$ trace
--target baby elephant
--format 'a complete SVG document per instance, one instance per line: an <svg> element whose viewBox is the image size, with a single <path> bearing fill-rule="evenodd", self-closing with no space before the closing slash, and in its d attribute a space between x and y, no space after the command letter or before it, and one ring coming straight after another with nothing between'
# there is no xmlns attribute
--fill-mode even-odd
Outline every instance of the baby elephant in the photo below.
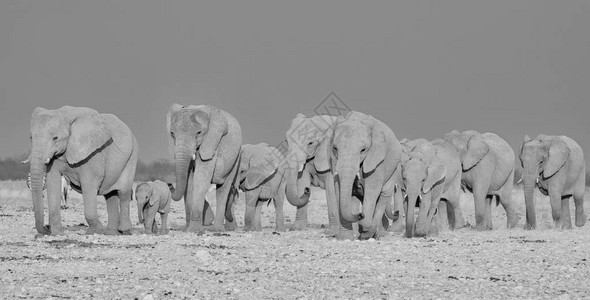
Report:
<svg viewBox="0 0 590 300"><path fill-rule="evenodd" d="M162 224L162 226L160 234L168 234L167 219L171 201L171 193L168 183L156 179L156 181L144 182L137 185L135 192L137 202L139 222L144 224L145 232L147 234L158 234L158 228L157 223L155 220L156 212L160 213Z"/></svg>

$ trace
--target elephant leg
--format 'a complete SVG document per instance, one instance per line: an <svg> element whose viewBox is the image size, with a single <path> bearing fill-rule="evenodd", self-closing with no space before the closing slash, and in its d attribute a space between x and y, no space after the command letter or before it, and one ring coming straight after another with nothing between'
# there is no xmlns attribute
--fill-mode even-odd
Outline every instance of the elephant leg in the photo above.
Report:
<svg viewBox="0 0 590 300"><path fill-rule="evenodd" d="M493 229L492 218L492 204L494 200L495 195L487 195L485 199L485 222L487 230L489 230Z"/></svg>
<svg viewBox="0 0 590 300"><path fill-rule="evenodd" d="M290 230L303 230L307 229L308 224L307 213L309 202L307 205L300 207L297 208L296 213L295 220L293 224L291 225Z"/></svg>
<svg viewBox="0 0 590 300"><path fill-rule="evenodd" d="M584 213L584 189L583 187L581 192L577 192L573 195L575 207L575 224L577 227L581 227L585 225L586 220L586 216Z"/></svg>
<svg viewBox="0 0 590 300"><path fill-rule="evenodd" d="M205 203L207 202L205 198L210 186L209 182L202 182L203 178L208 178L205 170L199 170L198 175L197 172L198 166L195 169L195 174L193 183L194 187L192 199L189 199L190 212L190 221L188 229L189 232L196 233L200 235L204 234L204 230L203 225L204 221L203 219L203 215L206 210Z"/></svg>
<svg viewBox="0 0 590 300"><path fill-rule="evenodd" d="M497 196L505 211L507 218L507 228L512 228L516 227L519 220L518 214L516 210L514 202L512 198L512 193L513 185L505 185Z"/></svg>
<svg viewBox="0 0 590 300"><path fill-rule="evenodd" d="M96 233L101 234L105 231L104 227L98 216L97 209L97 196L98 188L94 186L84 186L82 189L84 208L84 215L89 227L85 233L91 235ZM107 203L107 210L108 208L108 201Z"/></svg>
<svg viewBox="0 0 590 300"><path fill-rule="evenodd" d="M561 218L562 214L561 210L562 200L561 193L556 190L558 189L553 189L550 187L549 191L549 195L552 212L552 217L555 224L555 227L561 229L563 228L563 221Z"/></svg>
<svg viewBox="0 0 590 300"><path fill-rule="evenodd" d="M561 201L561 215L560 217L563 229L572 229L571 217L570 212L570 197L563 197Z"/></svg>
<svg viewBox="0 0 590 300"><path fill-rule="evenodd" d="M255 231L261 231L262 229L261 219L262 213L262 207L268 202L264 201L257 201L256 206L256 208L254 216L254 225Z"/></svg>
<svg viewBox="0 0 590 300"><path fill-rule="evenodd" d="M255 231L255 223L256 205L258 201L259 194L260 192L258 187L256 189L245 192L245 208L244 227L244 231Z"/></svg>
<svg viewBox="0 0 590 300"><path fill-rule="evenodd" d="M475 210L476 230L480 231L487 230L491 229L487 227L488 223L487 218L487 210L490 208L485 206L487 206L486 200L487 194L489 187L489 183L485 184L476 182L473 187L473 195L475 206Z"/></svg>
<svg viewBox="0 0 590 300"><path fill-rule="evenodd" d="M125 235L131 234L131 229L132 227L130 217L130 208L131 196L132 190L119 190L118 193L119 211L120 215L119 219L118 231Z"/></svg>
<svg viewBox="0 0 590 300"><path fill-rule="evenodd" d="M389 219L385 215L385 210L386 206L391 200L392 195L385 195L381 193L378 199L373 218L373 225L377 228L374 236L377 240L379 237L383 237L387 235L387 230L389 226Z"/></svg>
<svg viewBox="0 0 590 300"><path fill-rule="evenodd" d="M225 231L224 223L225 219L225 214L228 203L229 198L231 189L233 183L230 181L235 177L235 173L237 169L237 163L228 176L223 184L216 189L216 209L215 220L210 230L215 231Z"/></svg>
<svg viewBox="0 0 590 300"><path fill-rule="evenodd" d="M338 201L336 197L334 182L333 176L331 172L328 172L320 176L320 180L323 180L325 187L326 199L328 211L328 228L325 232L325 234L330 235L336 235L339 231L341 226L340 222L339 213Z"/></svg>
<svg viewBox="0 0 590 300"><path fill-rule="evenodd" d="M154 217L152 224L151 232L155 235L158 234L158 227L157 222Z"/></svg>
<svg viewBox="0 0 590 300"><path fill-rule="evenodd" d="M454 217L454 212L451 208L447 199L441 199L438 204L437 209L438 209L437 214L432 218L435 218L437 223L437 227L442 230L453 229L454 220L455 216Z"/></svg>
<svg viewBox="0 0 590 300"><path fill-rule="evenodd" d="M118 229L120 221L120 200L118 196L116 191L112 192L105 196L107 207L107 225L105 234L110 235L118 235L119 233Z"/></svg>
<svg viewBox="0 0 590 300"><path fill-rule="evenodd" d="M281 231L285 231L284 217L284 213L283 208L285 196L285 188L283 187L284 188L279 188L279 191L275 197L273 201L275 209L275 229L277 232Z"/></svg>
<svg viewBox="0 0 590 300"><path fill-rule="evenodd" d="M60 205L61 199L59 195L60 193L61 181L60 174L55 171L51 171L46 175L47 194L49 218L49 224L51 231L51 235L63 235L63 228L61 222L61 218Z"/></svg>
<svg viewBox="0 0 590 300"><path fill-rule="evenodd" d="M194 187L193 183L194 179L194 171L190 170L188 175L188 179L184 197L186 223L183 229L183 231L187 231L190 224L191 211L190 210L190 201L193 197L194 191Z"/></svg>
<svg viewBox="0 0 590 300"><path fill-rule="evenodd" d="M162 224L160 225L162 226L161 229L160 233L163 235L165 235L169 232L167 223L168 213L164 213L160 214Z"/></svg>
<svg viewBox="0 0 590 300"><path fill-rule="evenodd" d="M394 218L391 225L390 227L390 231L395 232L399 232L404 231L404 222L403 213L405 210L404 205L404 198L401 189L397 185L394 192L394 205L393 203Z"/></svg>

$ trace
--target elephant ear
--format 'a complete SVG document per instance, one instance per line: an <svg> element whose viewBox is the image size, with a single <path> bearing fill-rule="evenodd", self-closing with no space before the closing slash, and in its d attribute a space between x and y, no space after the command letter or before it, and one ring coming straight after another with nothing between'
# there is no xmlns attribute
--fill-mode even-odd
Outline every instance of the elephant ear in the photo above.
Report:
<svg viewBox="0 0 590 300"><path fill-rule="evenodd" d="M70 165L77 164L90 156L95 151L101 147L112 138L112 134L103 118L97 113L79 115L70 125L70 133L65 154L67 161Z"/></svg>
<svg viewBox="0 0 590 300"><path fill-rule="evenodd" d="M429 165L427 169L427 175L424 182L422 189L422 193L428 193L436 184L440 182L445 178L446 174L446 166L439 160L433 160Z"/></svg>
<svg viewBox="0 0 590 300"><path fill-rule="evenodd" d="M158 190L159 189L156 182L150 182L148 183L149 189L148 194L149 202L149 206L153 206L158 198L155 196L154 195L154 189Z"/></svg>
<svg viewBox="0 0 590 300"><path fill-rule="evenodd" d="M249 163L249 168L245 180L245 189L250 190L257 188L263 183L270 177L276 173L278 166L278 162L270 157L272 155L268 154L266 155L256 155L252 156Z"/></svg>
<svg viewBox="0 0 590 300"><path fill-rule="evenodd" d="M385 137L383 133L375 124L375 120L371 118L371 139L372 143L370 148L368 150L365 158L363 162L363 173L367 174L375 170L378 165L385 159L386 153Z"/></svg>
<svg viewBox="0 0 590 300"><path fill-rule="evenodd" d="M167 131L166 134L168 138L169 151L172 156L174 156L174 139L172 138L171 131L171 123L173 114L181 110L184 106L175 103L171 105L166 115L166 127Z"/></svg>
<svg viewBox="0 0 590 300"><path fill-rule="evenodd" d="M199 152L201 159L205 161L212 159L216 152L218 146L222 137L227 134L228 128L227 120L223 117L221 112L218 108L211 106L207 106L209 109L209 120L208 129L200 146ZM201 113L203 111L197 111L197 113Z"/></svg>
<svg viewBox="0 0 590 300"><path fill-rule="evenodd" d="M548 156L547 160L543 169L543 177L548 178L552 176L560 170L566 162L570 154L570 150L564 142L560 141L556 141L549 145Z"/></svg>
<svg viewBox="0 0 590 300"><path fill-rule="evenodd" d="M480 134L472 136L469 140L467 144L467 148L464 153L462 160L463 170L466 171L472 168L488 153L490 149L488 145Z"/></svg>
<svg viewBox="0 0 590 300"><path fill-rule="evenodd" d="M330 146L331 142L331 134L326 134L320 142L316 151L315 157L313 162L315 167L317 171L322 173L330 170L329 152L331 148Z"/></svg>

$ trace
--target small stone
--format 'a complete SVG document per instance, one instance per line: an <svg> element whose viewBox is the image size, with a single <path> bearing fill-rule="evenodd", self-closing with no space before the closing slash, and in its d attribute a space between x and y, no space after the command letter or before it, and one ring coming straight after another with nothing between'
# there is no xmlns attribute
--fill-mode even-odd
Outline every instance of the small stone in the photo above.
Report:
<svg viewBox="0 0 590 300"><path fill-rule="evenodd" d="M142 299L145 300L154 300L154 299L153 295L149 294L147 295Z"/></svg>

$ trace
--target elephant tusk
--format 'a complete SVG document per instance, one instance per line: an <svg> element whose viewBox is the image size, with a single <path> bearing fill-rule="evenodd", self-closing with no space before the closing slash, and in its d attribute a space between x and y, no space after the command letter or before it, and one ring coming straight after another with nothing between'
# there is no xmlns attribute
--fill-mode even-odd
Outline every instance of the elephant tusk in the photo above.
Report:
<svg viewBox="0 0 590 300"><path fill-rule="evenodd" d="M49 158L48 157L45 161L45 164L49 164L51 159Z"/></svg>
<svg viewBox="0 0 590 300"><path fill-rule="evenodd" d="M362 179L360 172L359 170L357 173L357 177L360 179Z"/></svg>
<svg viewBox="0 0 590 300"><path fill-rule="evenodd" d="M338 173L336 172L334 172L333 175L334 178L338 176Z"/></svg>
<svg viewBox="0 0 590 300"><path fill-rule="evenodd" d="M194 153L192 157L192 160L196 160L196 153Z"/></svg>
<svg viewBox="0 0 590 300"><path fill-rule="evenodd" d="M538 179L540 178L536 178L536 183L538 184L540 180Z"/></svg>

